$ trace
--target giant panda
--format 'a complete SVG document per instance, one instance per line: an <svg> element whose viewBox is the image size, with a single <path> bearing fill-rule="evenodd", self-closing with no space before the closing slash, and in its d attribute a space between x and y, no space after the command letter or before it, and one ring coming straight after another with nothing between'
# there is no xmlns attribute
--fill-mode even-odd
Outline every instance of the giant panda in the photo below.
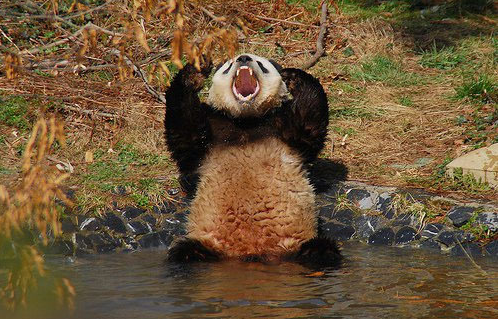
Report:
<svg viewBox="0 0 498 319"><path fill-rule="evenodd" d="M308 178L307 168L315 159L325 144L328 122L328 108L326 95L319 81L304 71L292 68L283 69L275 62L253 54L242 54L218 66L214 74L206 102L201 102L198 94L212 70L210 63L198 71L192 64L187 64L174 78L166 94L165 136L168 148L179 169L181 185L192 198L187 225L187 235L173 244L168 253L167 260L179 262L210 261L228 259L268 262L292 260L307 264L337 265L342 257L334 241L317 236L317 210L314 190Z"/></svg>

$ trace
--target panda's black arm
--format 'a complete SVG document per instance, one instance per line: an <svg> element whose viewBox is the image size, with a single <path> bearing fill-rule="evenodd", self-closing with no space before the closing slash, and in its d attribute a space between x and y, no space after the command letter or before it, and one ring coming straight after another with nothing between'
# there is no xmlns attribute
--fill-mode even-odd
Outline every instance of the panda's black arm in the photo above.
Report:
<svg viewBox="0 0 498 319"><path fill-rule="evenodd" d="M283 103L282 107L278 109L275 124L281 137L286 143L300 152L306 162L310 162L316 159L317 156L324 146L327 134L327 128L329 120L327 98L322 86L317 79L302 70L290 68L287 68L280 71L281 76L293 98Z"/></svg>
<svg viewBox="0 0 498 319"><path fill-rule="evenodd" d="M198 72L193 65L187 64L175 77L166 93L165 135L168 148L177 164L183 179L188 176L195 173L206 153L208 145L212 137L211 132L207 118L208 106L200 102L198 94L202 87L206 78L210 74L211 67L207 67Z"/></svg>

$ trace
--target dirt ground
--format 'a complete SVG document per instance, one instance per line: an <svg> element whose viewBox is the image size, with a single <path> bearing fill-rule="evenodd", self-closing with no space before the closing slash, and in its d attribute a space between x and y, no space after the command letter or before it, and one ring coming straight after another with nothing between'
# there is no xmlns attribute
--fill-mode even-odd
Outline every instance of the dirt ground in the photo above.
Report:
<svg viewBox="0 0 498 319"><path fill-rule="evenodd" d="M337 7L330 5L328 35L325 42L326 54L308 72L319 78L329 97L330 115L329 142L320 157L342 162L348 169L348 180L362 181L370 184L420 188L460 199L480 199L496 201L497 192L487 185L463 176L452 180L444 175L444 165L453 158L477 148L498 142L497 72L498 48L495 11L454 13L444 5L415 8L403 1L377 1L372 2L336 1ZM68 147L54 149L46 164L72 173L66 184L75 191L77 203L85 208L100 211L114 202L136 204L146 207L169 196L168 191L178 187L176 168L170 160L163 138L164 105L147 92L142 79L135 77L120 78L120 67L109 53L109 44L99 44L85 54L86 72L74 72L74 67L55 69L53 64L44 68L42 61L62 59L80 45L77 40L73 45L26 56L23 61L24 69L15 79L7 79L6 73L0 74L0 184L11 185L19 179L20 159L33 122L42 114L54 113L64 123ZM239 18L245 20L247 34L240 38L238 52L250 52L276 60L284 66L300 67L314 54L319 27L319 1L255 1L225 3L218 1L205 1L204 11L193 3L185 9L192 38L201 37L205 29L223 26ZM31 25L33 30L25 30L17 25L15 16L1 21L3 47L11 40L20 50L29 49L68 37L54 21ZM139 45L131 45L127 50L143 69L152 73L156 60L166 60L173 22L152 20L148 26L150 53L141 51ZM92 20L109 29L114 25L100 15ZM22 39L36 28L38 35L30 42ZM222 61L224 53L216 50L215 60ZM174 64L168 64L171 74L175 72ZM165 90L156 81L155 86L159 91Z"/></svg>

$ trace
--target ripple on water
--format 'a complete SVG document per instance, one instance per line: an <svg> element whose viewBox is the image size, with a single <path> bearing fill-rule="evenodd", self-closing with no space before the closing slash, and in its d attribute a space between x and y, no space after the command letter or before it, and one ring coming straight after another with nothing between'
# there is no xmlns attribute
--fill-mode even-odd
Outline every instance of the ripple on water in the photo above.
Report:
<svg viewBox="0 0 498 319"><path fill-rule="evenodd" d="M291 263L268 265L233 262L201 264L191 266L163 264L165 252L160 250L152 250L126 254L122 253L80 258L73 264L61 266L63 270L72 280L78 292L74 318L151 318L244 318L251 317L274 318L314 318L318 317L337 318L427 318L498 317L498 265L494 259L476 259L486 273L478 271L466 258L451 257L410 248L378 247L352 242L344 244L343 250L346 260L343 267L337 270L329 269L319 273Z"/></svg>

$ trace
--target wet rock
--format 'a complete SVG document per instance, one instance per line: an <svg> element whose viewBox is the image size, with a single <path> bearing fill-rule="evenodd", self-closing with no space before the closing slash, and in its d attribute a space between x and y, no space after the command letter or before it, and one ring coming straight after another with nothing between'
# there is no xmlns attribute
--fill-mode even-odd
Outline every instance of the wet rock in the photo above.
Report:
<svg viewBox="0 0 498 319"><path fill-rule="evenodd" d="M177 205L174 203L169 201L165 201L161 204L153 207L153 212L157 214L172 214L176 212L177 210Z"/></svg>
<svg viewBox="0 0 498 319"><path fill-rule="evenodd" d="M348 225L352 225L354 217L354 213L352 210L348 209L344 209L334 213L332 216L333 218L341 223Z"/></svg>
<svg viewBox="0 0 498 319"><path fill-rule="evenodd" d="M457 244L456 246L451 249L451 255L454 256L466 256L465 252L462 250L462 246L463 247L469 256L475 257L482 256L482 252L480 247L475 243L463 243L461 246Z"/></svg>
<svg viewBox="0 0 498 319"><path fill-rule="evenodd" d="M458 206L451 209L447 216L452 222L455 227L460 227L467 223L470 219L475 208L462 206Z"/></svg>
<svg viewBox="0 0 498 319"><path fill-rule="evenodd" d="M338 223L330 222L329 223L325 223L322 227L322 231L323 235L329 238L339 240L347 240L351 238L355 232L355 229L350 225L346 225Z"/></svg>
<svg viewBox="0 0 498 319"><path fill-rule="evenodd" d="M485 255L489 256L498 257L498 240L496 240L494 241L489 243L484 247Z"/></svg>
<svg viewBox="0 0 498 319"><path fill-rule="evenodd" d="M71 219L72 218L67 217L65 218L63 218L61 222L61 229L63 233L73 233L77 231L78 230L76 226Z"/></svg>
<svg viewBox="0 0 498 319"><path fill-rule="evenodd" d="M432 238L438 235L444 227L444 225L443 224L435 223L430 223L432 224L427 224L421 234L422 237L427 238Z"/></svg>
<svg viewBox="0 0 498 319"><path fill-rule="evenodd" d="M457 242L457 240L461 243L467 242L472 240L474 236L471 234L466 232L460 231L443 231L438 235L437 240L442 243L446 246L449 247L455 245Z"/></svg>
<svg viewBox="0 0 498 319"><path fill-rule="evenodd" d="M388 193L383 193L379 195L379 198L378 203L376 208L383 214L386 218L391 219L395 216L396 211L395 210L392 206L392 198L390 194Z"/></svg>
<svg viewBox="0 0 498 319"><path fill-rule="evenodd" d="M403 227L399 229L396 233L395 240L395 244L398 245L406 244L415 240L417 240L421 237L417 234L417 232L414 228L407 226L403 226Z"/></svg>
<svg viewBox="0 0 498 319"><path fill-rule="evenodd" d="M367 238L371 235L378 229L382 226L382 220L380 216L365 215L361 215L354 220L354 227L356 230L356 236L359 238Z"/></svg>
<svg viewBox="0 0 498 319"><path fill-rule="evenodd" d="M371 209L374 205L374 201L372 195L369 191L361 189L351 189L345 193L347 193L347 198L351 201L357 204L360 209Z"/></svg>
<svg viewBox="0 0 498 319"><path fill-rule="evenodd" d="M403 213L405 214L401 214L396 217L393 222L393 226L404 226L413 225L415 224L414 220L414 216L413 214L409 214Z"/></svg>
<svg viewBox="0 0 498 319"><path fill-rule="evenodd" d="M109 212L104 215L103 222L103 224L113 231L120 233L126 233L126 228L124 222L112 212Z"/></svg>
<svg viewBox="0 0 498 319"><path fill-rule="evenodd" d="M127 237L127 238L124 239L125 245L128 249L133 250L139 249L138 248L139 244L132 238Z"/></svg>
<svg viewBox="0 0 498 319"><path fill-rule="evenodd" d="M156 233L159 235L160 239L164 245L169 246L172 242L174 238L174 237L170 231L166 230L163 230Z"/></svg>
<svg viewBox="0 0 498 319"><path fill-rule="evenodd" d="M87 250L87 249L91 249L93 248L93 244L91 240L85 236L81 234L75 234L75 241L77 248Z"/></svg>
<svg viewBox="0 0 498 319"><path fill-rule="evenodd" d="M127 228L134 234L137 235L141 235L149 232L149 228L143 223L139 221L133 221L126 224Z"/></svg>
<svg viewBox="0 0 498 319"><path fill-rule="evenodd" d="M171 189L168 189L167 193L169 194L167 195L173 196L177 196L175 195L179 194L180 190L177 188L170 188Z"/></svg>
<svg viewBox="0 0 498 319"><path fill-rule="evenodd" d="M319 216L322 217L331 218L334 212L335 205L331 204L329 205L324 206L319 209Z"/></svg>
<svg viewBox="0 0 498 319"><path fill-rule="evenodd" d="M438 242L433 239L429 239L424 241L423 241L420 246L423 248L428 249L432 249L441 250L441 246L439 242Z"/></svg>
<svg viewBox="0 0 498 319"><path fill-rule="evenodd" d="M72 255L74 251L75 248L73 242L72 242L68 240L61 240L59 239L54 242L50 245L44 249L45 252L51 254L55 254Z"/></svg>
<svg viewBox="0 0 498 319"><path fill-rule="evenodd" d="M392 245L394 240L395 235L394 232L391 228L386 227L378 230L371 235L369 236L368 243L374 245Z"/></svg>
<svg viewBox="0 0 498 319"><path fill-rule="evenodd" d="M143 215L142 219L151 229L155 229L157 220L156 219L156 218L151 215L148 214L144 216Z"/></svg>
<svg viewBox="0 0 498 319"><path fill-rule="evenodd" d="M332 198L336 198L341 195L345 193L345 191L344 187L338 184L335 184L331 186L323 193L326 195Z"/></svg>
<svg viewBox="0 0 498 319"><path fill-rule="evenodd" d="M103 227L101 220L95 217L90 217L83 220L83 221L80 225L80 230L94 231L101 230Z"/></svg>
<svg viewBox="0 0 498 319"><path fill-rule="evenodd" d="M131 220L139 216L144 213L145 213L145 210L140 208L129 206L128 206L123 209L123 211L122 216L128 220Z"/></svg>
<svg viewBox="0 0 498 319"><path fill-rule="evenodd" d="M498 229L498 213L496 212L481 212L483 213L479 213L477 217L477 221L482 225L484 225L488 227L491 231L497 231Z"/></svg>
<svg viewBox="0 0 498 319"><path fill-rule="evenodd" d="M145 235L141 237L138 241L139 246L143 248L157 247L161 245L162 244L160 236L157 232L153 232L155 233L150 233Z"/></svg>

